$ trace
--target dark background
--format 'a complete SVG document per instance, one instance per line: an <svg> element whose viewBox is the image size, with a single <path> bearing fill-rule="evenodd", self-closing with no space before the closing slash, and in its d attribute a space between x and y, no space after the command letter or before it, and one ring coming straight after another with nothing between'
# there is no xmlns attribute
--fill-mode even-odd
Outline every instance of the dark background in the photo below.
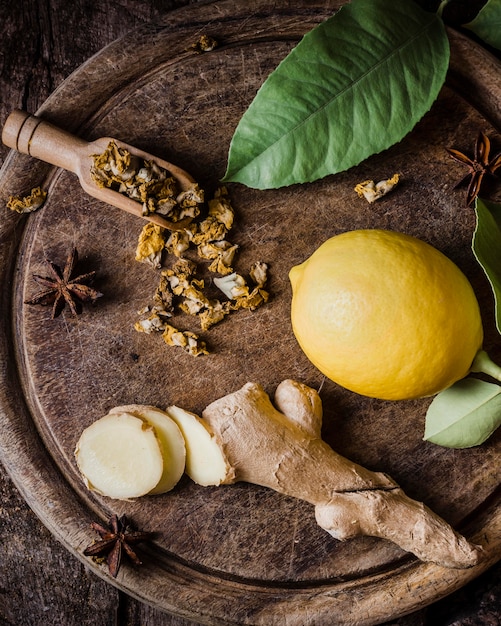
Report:
<svg viewBox="0 0 501 626"><path fill-rule="evenodd" d="M127 596L99 579L62 547L39 521L23 500L0 463L0 625L69 626L79 624L133 626L194 626L191 622L166 615ZM197 0L0 0L0 122L2 126L9 112L16 107L34 112L70 73L106 45L141 24L160 20L162 16ZM434 605L390 623L403 626L421 626L472 625L495 626L501 624L501 562L466 587ZM443 18L449 25L457 26L472 19L484 2L480 0L459 0L448 3ZM433 0L416 0L425 8L435 10L439 3ZM8 151L2 144L0 148L0 165L4 160Z"/></svg>

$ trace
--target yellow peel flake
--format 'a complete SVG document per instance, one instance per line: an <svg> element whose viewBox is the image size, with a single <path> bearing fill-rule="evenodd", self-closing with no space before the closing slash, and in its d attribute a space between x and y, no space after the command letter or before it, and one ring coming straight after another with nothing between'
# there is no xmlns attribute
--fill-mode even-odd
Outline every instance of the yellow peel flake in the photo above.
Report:
<svg viewBox="0 0 501 626"><path fill-rule="evenodd" d="M232 265L234 258L239 246L235 244L232 244L226 240L219 241L204 243L198 246L198 253L201 258L212 260L212 262L209 266L209 271L225 275L233 272Z"/></svg>
<svg viewBox="0 0 501 626"><path fill-rule="evenodd" d="M140 234L136 251L135 260L149 264L156 268L161 268L161 258L165 243L165 229L153 223L148 223L143 228Z"/></svg>
<svg viewBox="0 0 501 626"><path fill-rule="evenodd" d="M224 239L227 233L227 230L224 224L220 222L216 217L208 216L206 219L199 223L197 231L193 237L193 242L196 246L205 243Z"/></svg>
<svg viewBox="0 0 501 626"><path fill-rule="evenodd" d="M211 303L210 307L200 312L198 315L202 331L206 331L214 325L222 321L232 310L230 301L223 303L216 301Z"/></svg>
<svg viewBox="0 0 501 626"><path fill-rule="evenodd" d="M360 198L365 198L370 203L372 203L379 199L391 191L398 183L400 179L400 175L397 173L390 178L376 183L372 180L367 180L360 183L355 186L354 190Z"/></svg>
<svg viewBox="0 0 501 626"><path fill-rule="evenodd" d="M208 353L205 342L201 341L197 335L189 331L182 331L168 324L162 336L167 345L180 347L188 353L193 356L207 355Z"/></svg>
<svg viewBox="0 0 501 626"><path fill-rule="evenodd" d="M222 187L216 191L213 199L209 200L208 204L209 208L209 216L214 217L225 226L227 230L231 230L234 219L234 212L226 188Z"/></svg>
<svg viewBox="0 0 501 626"><path fill-rule="evenodd" d="M48 193L40 187L37 187L32 189L29 195L23 197L21 196L10 196L6 207L19 213L30 213L40 208L45 201Z"/></svg>
<svg viewBox="0 0 501 626"><path fill-rule="evenodd" d="M165 320L160 316L158 312L154 312L147 318L142 320L138 320L134 325L135 330L139 332L143 332L147 334L150 334L154 332L163 332L166 328L167 324ZM168 313L164 317L169 317Z"/></svg>
<svg viewBox="0 0 501 626"><path fill-rule="evenodd" d="M257 287L260 288L264 287L267 281L267 277L268 265L263 262L256 262L250 269L249 274L252 280Z"/></svg>

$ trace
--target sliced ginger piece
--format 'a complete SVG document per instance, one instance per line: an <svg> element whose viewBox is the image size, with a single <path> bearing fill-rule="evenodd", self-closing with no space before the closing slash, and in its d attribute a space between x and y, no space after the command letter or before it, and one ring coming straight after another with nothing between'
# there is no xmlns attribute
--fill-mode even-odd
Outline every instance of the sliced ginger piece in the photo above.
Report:
<svg viewBox="0 0 501 626"><path fill-rule="evenodd" d="M183 435L186 446L186 473L196 483L203 486L215 486L234 482L235 475L233 469L229 464L220 445L210 427L197 415L176 406L171 406L166 409L167 414L177 423Z"/></svg>
<svg viewBox="0 0 501 626"><path fill-rule="evenodd" d="M156 487L162 476L164 464L159 443L154 428L138 417L124 413L122 414L110 414L94 422L82 432L75 450L75 455L78 467L88 488L101 494L116 499L126 499L135 498L146 494Z"/></svg>
<svg viewBox="0 0 501 626"><path fill-rule="evenodd" d="M110 414L118 414L122 413L131 414L144 420L153 427L156 433L160 447L163 460L163 473L157 485L148 494L161 494L172 490L181 478L185 470L186 452L185 440L176 422L163 411L155 407L143 405L128 405L111 409Z"/></svg>

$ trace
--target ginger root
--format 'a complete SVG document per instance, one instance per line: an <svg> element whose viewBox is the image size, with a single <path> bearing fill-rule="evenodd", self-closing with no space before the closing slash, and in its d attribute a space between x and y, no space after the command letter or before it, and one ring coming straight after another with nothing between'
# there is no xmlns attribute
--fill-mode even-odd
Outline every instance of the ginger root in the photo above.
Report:
<svg viewBox="0 0 501 626"><path fill-rule="evenodd" d="M243 481L270 488L280 493L299 498L314 505L317 523L336 539L343 540L362 535L376 536L391 541L425 561L453 568L468 568L478 563L482 555L482 548L470 543L442 519L423 504L409 498L393 480L383 473L372 472L352 462L333 451L321 438L322 406L318 394L312 389L295 381L285 380L278 387L275 394L275 409L261 385L248 382L243 388L212 403L203 412L203 421L207 423L214 441L219 444L222 454L235 473L231 482Z"/></svg>

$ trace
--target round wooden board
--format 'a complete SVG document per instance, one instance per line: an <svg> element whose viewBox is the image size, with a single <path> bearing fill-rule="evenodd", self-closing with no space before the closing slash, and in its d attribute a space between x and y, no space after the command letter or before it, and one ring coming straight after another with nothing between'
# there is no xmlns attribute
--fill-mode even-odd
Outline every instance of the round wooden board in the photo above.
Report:
<svg viewBox="0 0 501 626"><path fill-rule="evenodd" d="M1 224L1 336L0 457L31 507L59 540L101 576L136 597L166 611L205 624L319 626L337 624L375 624L409 613L455 590L497 561L501 555L501 510L499 503L500 432L479 449L447 450L421 441L428 400L391 403L362 398L325 381L299 350L290 329L288 269L306 258L325 238L349 229L378 227L404 231L427 240L457 262L475 286L485 317L486 349L499 361L501 344L494 328L491 291L469 248L475 217L464 205L464 192L452 188L465 171L449 159L444 147L471 149L479 127L495 138L501 126L500 64L489 54L455 32L450 32L452 56L448 82L430 111L404 141L347 172L312 184L271 191L255 191L236 184L227 186L238 218L229 238L240 246L236 269L245 274L252 263L262 259L270 265L270 303L254 312L241 311L203 335L213 354L198 359L165 345L159 336L136 333L137 310L150 303L160 273L133 259L142 221L86 196L74 176L18 154L10 154L0 174L1 201L41 183L50 190L45 208L27 218L5 212ZM343 455L369 468L387 472L414 498L422 500L485 550L485 560L473 570L450 570L419 562L389 542L367 538L338 543L316 525L311 506L249 484L203 489L184 478L172 493L130 502L112 501L87 492L76 469L72 453L82 429L116 405L142 403L163 407L174 403L196 412L250 380L261 383L270 394L284 378L294 378L320 389L325 410L324 439ZM341 2L226 2L183 8L163 23L136 30L91 59L65 81L37 113L88 140L111 135L172 161L193 174L210 195L223 174L233 129L265 78L307 31L332 14ZM22 304L37 288L30 275L43 272L44 256L62 264L72 244L79 248L81 270L98 269L97 285L106 295L76 319L66 312L53 322L49 310ZM115 580L81 553L94 538L89 522L124 512L139 527L157 532L155 544L143 550L144 564L140 570L124 566ZM402 186L373 206L354 195L354 184L368 178L379 180L400 171ZM221 43L215 51L199 55L187 49L204 32ZM177 325L196 331L193 321L180 317Z"/></svg>

